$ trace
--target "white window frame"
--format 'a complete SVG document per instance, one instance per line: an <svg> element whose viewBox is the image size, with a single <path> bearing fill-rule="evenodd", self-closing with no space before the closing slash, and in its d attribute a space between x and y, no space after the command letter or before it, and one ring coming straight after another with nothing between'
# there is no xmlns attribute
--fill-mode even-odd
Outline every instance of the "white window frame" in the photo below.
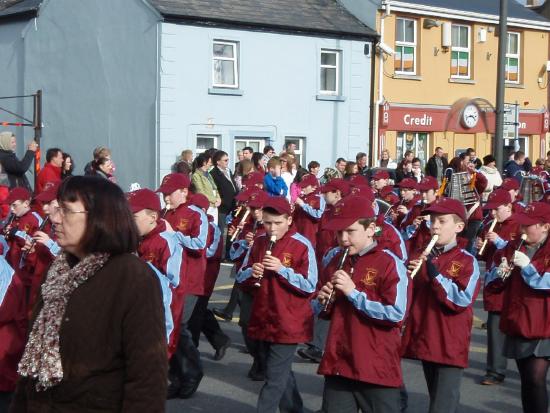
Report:
<svg viewBox="0 0 550 413"><path fill-rule="evenodd" d="M212 139L213 141L213 146L210 147L213 148L219 148L220 141L221 139L221 135L217 134L206 134L200 133L196 135L195 147L195 151L196 155L203 153L210 148L198 148L198 140L202 138L203 139Z"/></svg>
<svg viewBox="0 0 550 413"><path fill-rule="evenodd" d="M215 88L225 88L238 89L239 87L239 46L239 42L235 41L222 40L214 39L212 42L212 86ZM215 83L215 65L216 61L233 61L233 66L235 83L232 85ZM233 49L233 58L216 56L214 54L214 45L219 44L227 46L231 46Z"/></svg>
<svg viewBox="0 0 550 413"><path fill-rule="evenodd" d="M516 58L518 62L518 68L517 79L516 81L505 79L506 83L516 84L520 84L521 66L521 33L517 32L508 32L507 35L506 59L506 68L508 65L508 58ZM517 54L509 53L510 43L510 36L517 36ZM508 71L505 69L505 76L507 75Z"/></svg>
<svg viewBox="0 0 550 413"><path fill-rule="evenodd" d="M454 27L465 27L468 29L467 32L468 46L467 48L456 46L451 46L451 64L452 62L452 52L456 51L459 53L464 52L468 53L468 71L467 75L451 74L451 78L462 79L471 79L471 59L472 55L471 50L471 26L467 25L459 24L452 24L451 29L451 34Z"/></svg>
<svg viewBox="0 0 550 413"><path fill-rule="evenodd" d="M396 34L396 39L395 44L396 48L399 47L411 47L414 49L413 58L413 71L411 72L400 70L394 70L396 74L403 75L409 75L411 76L416 75L417 71L417 21L416 19L401 17L397 17L396 22L396 29L397 27L397 21L400 20L409 21L413 21L413 32L414 38L413 42L399 41L397 39L397 31ZM401 63L401 67L403 67L403 52L402 54Z"/></svg>
<svg viewBox="0 0 550 413"><path fill-rule="evenodd" d="M251 142L258 143L258 152L263 152L264 147L266 146L269 138L266 136L261 136L257 137L251 136L235 136L233 144L234 150L234 159L238 160L237 152L242 149L237 149L237 141L245 143L243 147L251 146Z"/></svg>
<svg viewBox="0 0 550 413"><path fill-rule="evenodd" d="M321 49L319 62L320 66L319 71L319 94L323 95L340 96L341 92L341 82L340 77L342 57L342 51L334 49ZM331 69L335 69L336 75L335 73L336 78L335 81L336 89L335 91L325 90L321 89L322 85L321 78L322 68ZM336 65L326 65L322 64L322 55L326 53L327 54L336 54Z"/></svg>
<svg viewBox="0 0 550 413"><path fill-rule="evenodd" d="M285 148L288 141L289 142L298 142L297 148L294 152L297 158L298 163L303 167L305 167L305 152L306 138L303 136L285 136Z"/></svg>

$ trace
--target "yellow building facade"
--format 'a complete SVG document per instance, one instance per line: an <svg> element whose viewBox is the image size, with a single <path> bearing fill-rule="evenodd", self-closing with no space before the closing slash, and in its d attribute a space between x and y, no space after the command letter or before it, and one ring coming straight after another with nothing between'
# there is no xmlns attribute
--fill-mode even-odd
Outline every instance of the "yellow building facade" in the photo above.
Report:
<svg viewBox="0 0 550 413"><path fill-rule="evenodd" d="M377 19L377 29L381 36L377 52L375 92L375 124L373 160L378 159L381 149L388 148L393 159L400 160L406 150L411 150L425 163L439 145L450 159L467 148L473 147L480 158L492 152L492 142L495 126L495 114L498 50L498 17L457 10L441 10L407 2L392 2L392 7L382 6ZM510 18L508 23L505 103L516 104L519 111L518 140L514 140L511 133L504 142L505 154L519 146L533 161L546 155L550 142L548 138L548 107L550 23L539 19L533 21Z"/></svg>

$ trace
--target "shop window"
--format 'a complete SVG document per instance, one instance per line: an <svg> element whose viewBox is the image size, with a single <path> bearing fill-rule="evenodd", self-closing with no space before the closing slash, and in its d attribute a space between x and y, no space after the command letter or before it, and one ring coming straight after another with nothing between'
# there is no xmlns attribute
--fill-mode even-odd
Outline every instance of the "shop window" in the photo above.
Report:
<svg viewBox="0 0 550 413"><path fill-rule="evenodd" d="M506 64L505 69L505 78L506 82L511 83L519 83L520 67L520 33L508 33L507 38Z"/></svg>
<svg viewBox="0 0 550 413"><path fill-rule="evenodd" d="M341 81L340 77L341 65L341 51L335 50L322 49L321 52L320 75L320 89L319 93L322 95L332 95L336 96L340 95Z"/></svg>
<svg viewBox="0 0 550 413"><path fill-rule="evenodd" d="M460 25L454 25L453 23L452 28L451 64L451 78L461 78L470 79L471 50L470 49L471 44L470 41L470 26Z"/></svg>
<svg viewBox="0 0 550 413"><path fill-rule="evenodd" d="M406 132L397 132L397 149L396 158L399 163L402 160L405 152L409 150L413 152L415 156L419 158L424 166L429 158L428 149L428 133Z"/></svg>
<svg viewBox="0 0 550 413"><path fill-rule="evenodd" d="M215 40L213 42L212 71L212 86L215 88L232 88L237 89L239 86L238 63L238 42Z"/></svg>
<svg viewBox="0 0 550 413"><path fill-rule="evenodd" d="M397 18L396 25L396 39L394 61L394 69L397 74L416 75L416 20L404 18Z"/></svg>

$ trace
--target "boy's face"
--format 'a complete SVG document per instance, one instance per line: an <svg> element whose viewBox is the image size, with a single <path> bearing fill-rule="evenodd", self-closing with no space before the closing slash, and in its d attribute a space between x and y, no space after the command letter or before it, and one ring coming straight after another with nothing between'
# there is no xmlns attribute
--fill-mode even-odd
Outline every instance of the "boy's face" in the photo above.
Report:
<svg viewBox="0 0 550 413"><path fill-rule="evenodd" d="M276 215L269 213L263 212L263 223L268 237L275 235L277 240L281 239L288 231L290 226L292 222L292 217L285 215Z"/></svg>
<svg viewBox="0 0 550 413"><path fill-rule="evenodd" d="M56 198L49 203L43 205L43 211L46 215L50 215L51 214L51 210L52 211L58 210L56 209L59 208L59 204Z"/></svg>
<svg viewBox="0 0 550 413"><path fill-rule="evenodd" d="M167 200L170 206L170 209L174 209L186 202L187 198L188 190L187 188L183 189L178 189L171 193L172 194L167 195L165 199Z"/></svg>
<svg viewBox="0 0 550 413"><path fill-rule="evenodd" d="M312 186L313 185L309 185L302 189L302 192L306 195L307 195L315 191L316 187Z"/></svg>
<svg viewBox="0 0 550 413"><path fill-rule="evenodd" d="M511 204L506 204L508 205L501 205L496 208L497 209L491 210L491 212L492 216L497 219L497 222L502 222L509 218L512 214L512 208Z"/></svg>
<svg viewBox="0 0 550 413"><path fill-rule="evenodd" d="M140 236L144 236L148 234L154 227L154 223L156 222L157 218L157 214L144 209L140 211L133 214L136 225Z"/></svg>
<svg viewBox="0 0 550 413"><path fill-rule="evenodd" d="M346 230L337 231L337 237L339 246L345 248L349 247L349 254L353 255L357 254L372 243L376 228L375 223L372 223L366 228L357 221L356 222L345 229Z"/></svg>
<svg viewBox="0 0 550 413"><path fill-rule="evenodd" d="M537 224L527 226L523 225L521 227L521 232L527 235L526 244L536 244L541 242L548 233L550 226L550 224L537 223Z"/></svg>
<svg viewBox="0 0 550 413"><path fill-rule="evenodd" d="M10 205L10 209L12 213L13 213L18 217L20 217L29 211L29 201L16 200Z"/></svg>
<svg viewBox="0 0 550 413"><path fill-rule="evenodd" d="M320 168L321 167L313 167L312 169L311 167L310 173L314 175L315 176L317 176L319 172Z"/></svg>
<svg viewBox="0 0 550 413"><path fill-rule="evenodd" d="M409 201L413 199L415 195L415 190L410 188L402 188L401 191L401 198L405 201Z"/></svg>
<svg viewBox="0 0 550 413"><path fill-rule="evenodd" d="M339 191L334 191L330 192L327 192L323 194L324 197L327 204L331 205L335 205L341 198L340 193Z"/></svg>
<svg viewBox="0 0 550 413"><path fill-rule="evenodd" d="M269 168L269 171L272 176L277 177L281 175L281 167L280 165L276 165L276 166Z"/></svg>
<svg viewBox="0 0 550 413"><path fill-rule="evenodd" d="M423 191L421 192L422 198L425 203L430 204L436 200L436 195L435 190L431 189L427 190L429 191Z"/></svg>
<svg viewBox="0 0 550 413"><path fill-rule="evenodd" d="M452 214L431 214L431 226L430 230L432 236L438 234L439 238L436 245L441 246L447 245L456 239L456 235L461 232L464 228L464 223L460 221L455 222L455 216Z"/></svg>
<svg viewBox="0 0 550 413"><path fill-rule="evenodd" d="M373 180L373 185L376 190L380 190L384 188L388 184L387 179L375 179L377 180Z"/></svg>

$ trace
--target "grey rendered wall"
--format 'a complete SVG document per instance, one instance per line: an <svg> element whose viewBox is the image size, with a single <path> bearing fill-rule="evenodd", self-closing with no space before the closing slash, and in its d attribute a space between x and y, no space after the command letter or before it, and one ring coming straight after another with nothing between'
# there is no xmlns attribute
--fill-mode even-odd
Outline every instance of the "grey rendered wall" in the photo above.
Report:
<svg viewBox="0 0 550 413"><path fill-rule="evenodd" d="M144 186L155 186L156 143L157 39L157 15L141 0L47 0L43 5L35 25L31 25L25 36L25 91L42 89L44 96L44 117L43 150L54 145L74 155L77 173L82 173L85 163L89 161L96 146L105 145L111 148L117 168L116 175L122 188L126 191L130 182L139 182Z"/></svg>
<svg viewBox="0 0 550 413"><path fill-rule="evenodd" d="M232 156L234 152L234 137L240 134L250 136L266 136L277 151L281 150L285 136L306 136L306 161L317 160L324 166L332 165L337 157L355 157L356 152L367 150L369 131L370 85L370 57L364 55L365 42L314 37L188 26L163 23L161 45L160 150L160 168L161 176L168 172L177 155L185 148L195 149L197 134L216 134L221 136L220 147ZM212 43L214 39L239 41L240 55L240 86L243 96L228 96L208 94L212 84ZM318 100L320 54L321 48L338 49L343 51L342 88L345 101L339 102Z"/></svg>

